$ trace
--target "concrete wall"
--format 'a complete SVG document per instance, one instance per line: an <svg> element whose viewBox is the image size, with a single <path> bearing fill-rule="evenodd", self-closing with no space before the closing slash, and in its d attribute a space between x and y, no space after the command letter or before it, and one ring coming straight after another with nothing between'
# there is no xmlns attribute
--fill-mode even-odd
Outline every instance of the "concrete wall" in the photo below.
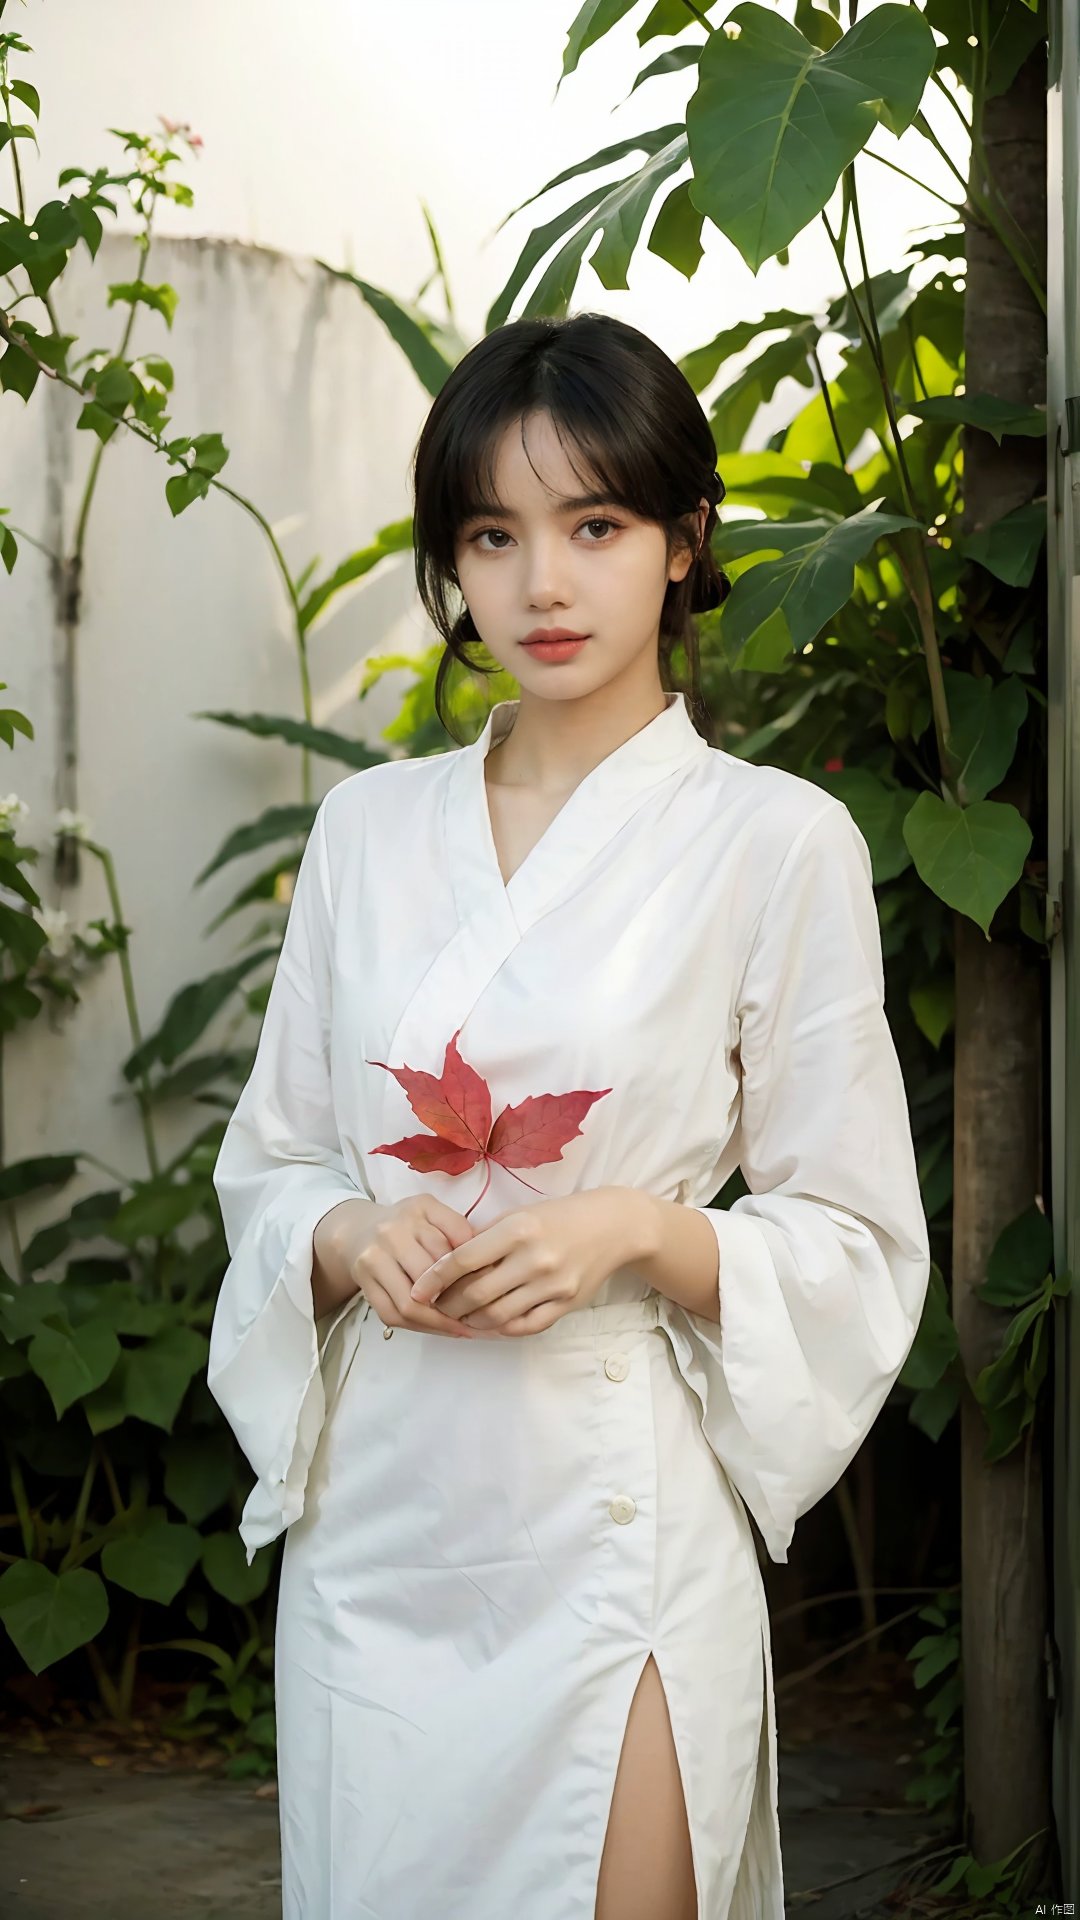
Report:
<svg viewBox="0 0 1080 1920"><path fill-rule="evenodd" d="M192 882L230 828L271 804L300 798L296 751L191 717L202 708L301 714L300 686L285 593L262 532L242 509L216 493L173 519L164 494L169 465L122 429L107 444L89 521L78 646L78 804L115 858L126 921L134 928L133 958L143 1030L151 1031L177 987L223 963L237 950L244 922L239 915L208 940L202 929L263 862L257 855L229 866L193 894ZM148 276L173 283L181 298L171 334L158 315L140 311L133 345L166 353L177 374L169 433L220 430L232 455L222 477L254 501L272 525L294 573L317 552L324 571L368 540L379 525L409 513L408 460L429 399L359 295L309 263L236 243L201 239L155 243ZM146 1171L132 1103L116 1104L118 1065L130 1047L119 969L113 960L86 978L82 1008L39 1019L5 1042L6 1159L87 1146L119 1169ZM49 561L24 542L14 574L0 580L5 695L32 718L37 738L4 759L0 793L14 790L31 807L20 836L45 849L56 807L59 634ZM431 638L416 606L410 554L391 557L339 600L310 637L316 720L375 742L412 676L399 672L357 705L361 661L370 650L420 650ZM96 436L74 430L79 401L52 384L23 403L4 395L0 495L14 523L54 548L70 546ZM80 249L56 296L63 326L87 345L116 340L123 319L103 311L106 282L131 277L132 242L107 235L94 266ZM109 911L101 863L86 855L78 887L59 889L44 858L36 882L46 904L66 908L80 925ZM314 761L317 797L347 769ZM178 1111L162 1135L177 1148L189 1129Z"/></svg>

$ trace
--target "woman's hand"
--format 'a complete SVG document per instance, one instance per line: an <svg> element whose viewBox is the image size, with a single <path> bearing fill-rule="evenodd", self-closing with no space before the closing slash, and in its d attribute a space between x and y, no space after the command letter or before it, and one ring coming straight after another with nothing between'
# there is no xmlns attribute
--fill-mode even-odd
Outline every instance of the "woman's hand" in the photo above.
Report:
<svg viewBox="0 0 1080 1920"><path fill-rule="evenodd" d="M374 1226L367 1220L345 1252L353 1279L384 1326L464 1338L499 1337L469 1328L437 1308L415 1302L409 1289L419 1274L430 1271L432 1261L469 1242L476 1231L463 1215L429 1194L419 1194L380 1208Z"/></svg>
<svg viewBox="0 0 1080 1920"><path fill-rule="evenodd" d="M434 1261L412 1286L412 1301L428 1304L436 1300L443 1315L468 1326L510 1337L542 1331L570 1311L590 1305L611 1273L633 1258L641 1237L634 1192L610 1187L543 1201L508 1211Z"/></svg>

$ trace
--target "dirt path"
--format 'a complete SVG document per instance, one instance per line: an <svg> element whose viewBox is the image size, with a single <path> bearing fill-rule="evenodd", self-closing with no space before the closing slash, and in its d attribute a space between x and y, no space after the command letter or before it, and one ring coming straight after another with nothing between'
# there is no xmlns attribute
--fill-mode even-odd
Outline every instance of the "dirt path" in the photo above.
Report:
<svg viewBox="0 0 1080 1920"><path fill-rule="evenodd" d="M248 1785L205 1773L147 1775L95 1768L89 1761L21 1753L10 1748L0 1753L0 1777L9 1815L0 1825L0 1911L11 1920L281 1920L277 1804ZM888 1753L873 1754L819 1741L781 1753L781 1821L789 1915L824 1920L853 1920L891 1911L880 1904L902 1874L898 1862L930 1834L930 1822L902 1806L902 1772Z"/></svg>

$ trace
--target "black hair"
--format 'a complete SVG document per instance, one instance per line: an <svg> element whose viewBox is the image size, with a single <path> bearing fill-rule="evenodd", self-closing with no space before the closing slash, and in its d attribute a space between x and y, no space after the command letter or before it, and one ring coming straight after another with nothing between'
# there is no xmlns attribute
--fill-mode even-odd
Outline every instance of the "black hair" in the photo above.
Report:
<svg viewBox="0 0 1080 1920"><path fill-rule="evenodd" d="M695 552L695 559L682 581L668 581L661 613L658 663L664 690L675 690L671 654L681 644L686 658L688 709L698 731L708 738L709 716L700 692L697 632L693 616L721 605L731 586L711 551L711 534L725 489L716 468L716 449L708 420L689 381L665 352L640 330L604 313L584 312L562 318L536 317L513 320L483 337L452 369L429 410L413 455L413 543L418 595L446 647L435 677L435 707L444 728L457 739L448 710L447 681L455 660L473 672L494 672L466 651L482 644L466 607L454 610L450 595L458 593L454 550L459 529L494 491L493 471L498 441L507 426L541 410L549 413L562 444L571 441L591 468L582 485L597 484L607 499L664 528L669 560L681 546ZM699 546L698 519L702 497L711 502Z"/></svg>

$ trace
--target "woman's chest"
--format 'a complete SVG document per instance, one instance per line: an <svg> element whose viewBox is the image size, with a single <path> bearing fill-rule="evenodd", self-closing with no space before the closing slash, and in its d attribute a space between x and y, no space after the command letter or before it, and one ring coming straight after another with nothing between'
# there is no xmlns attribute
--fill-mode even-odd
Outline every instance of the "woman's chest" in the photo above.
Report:
<svg viewBox="0 0 1080 1920"><path fill-rule="evenodd" d="M364 1117L364 1127L376 1142L416 1132L415 1112L394 1072L443 1075L450 1041L489 1088L494 1114L532 1097L604 1090L584 1127L597 1138L695 1135L706 1143L724 1135L738 1086L733 999L741 951L722 897L692 857L677 859L639 843L593 869L530 926L518 927L505 888L485 895L464 918L443 873L430 869L386 875L381 887L366 887L339 916L332 996L332 1067L336 1099Z"/></svg>

